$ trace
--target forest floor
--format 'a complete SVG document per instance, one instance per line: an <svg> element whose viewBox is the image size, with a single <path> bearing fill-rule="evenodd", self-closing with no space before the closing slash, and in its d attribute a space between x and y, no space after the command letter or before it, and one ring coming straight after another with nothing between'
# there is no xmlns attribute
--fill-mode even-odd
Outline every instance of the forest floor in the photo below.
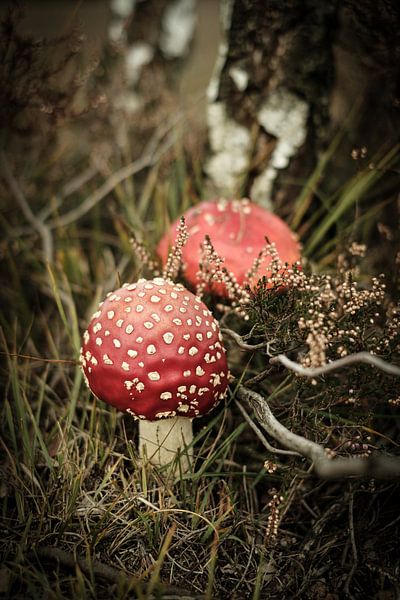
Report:
<svg viewBox="0 0 400 600"><path fill-rule="evenodd" d="M253 295L248 323L232 312L227 317L230 327L250 341L279 340L270 350L244 351L227 338L229 365L234 379L225 400L212 413L195 421L194 464L188 474L142 462L137 454L137 426L133 419L97 401L85 386L78 360L82 334L97 304L112 289L150 273L133 252L131 234L144 241L151 255L168 224L207 194L202 167L206 149L204 130L194 125L189 111L177 115L171 97L146 121L113 108L93 93L91 110L65 116L67 104L57 104L54 113L26 104L14 112L1 111L10 128L1 149L0 189L2 198L0 259L2 384L0 596L11 599L111 598L263 599L300 598L340 600L345 597L393 600L400 598L399 545L399 482L380 478L319 479L305 457L271 455L248 422L258 422L252 408L237 400L237 381L246 384L266 398L275 415L290 429L329 448L339 457L368 457L375 453L400 455L399 379L366 365L350 366L336 374L309 380L268 361L280 352L296 358L309 352L307 338L299 323L320 300L333 340L326 358L337 358L339 346L348 353L367 350L400 365L399 286L398 231L388 217L398 210L392 196L391 177L399 153L394 149L373 159L348 157L355 174L333 195L325 197L321 180L341 146L334 141L312 175L299 183L299 195L285 216L303 240L304 271L314 287L312 292L260 289ZM328 306L322 295L328 274L333 280L333 295ZM362 303L351 313L343 288ZM220 318L222 313L216 301L208 297L209 308ZM328 314L333 306L341 310L333 323Z"/></svg>

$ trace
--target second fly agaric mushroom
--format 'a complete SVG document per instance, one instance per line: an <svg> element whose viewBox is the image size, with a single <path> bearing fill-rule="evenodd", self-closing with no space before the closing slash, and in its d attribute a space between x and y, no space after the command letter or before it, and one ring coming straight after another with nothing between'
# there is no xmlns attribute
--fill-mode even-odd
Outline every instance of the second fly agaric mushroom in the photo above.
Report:
<svg viewBox="0 0 400 600"><path fill-rule="evenodd" d="M199 262L201 258L201 245L206 234L209 236L216 251L224 261L224 266L233 274L240 285L247 283L253 284L264 275L269 275L268 266L271 260L270 256L264 256L250 281L247 281L246 276L260 252L265 246L265 238L274 243L281 262L291 265L300 260L300 245L295 235L281 218L247 199L233 200L220 199L213 201L204 201L191 208L183 215L188 229L189 238L182 252L184 275L187 281L194 287L198 282ZM174 239L177 223L175 222L161 240L156 249L164 264L166 261L169 247ZM222 295L226 295L226 289L220 284L216 290Z"/></svg>
<svg viewBox="0 0 400 600"><path fill-rule="evenodd" d="M108 295L94 314L84 335L80 358L85 379L89 387L98 398L139 419L139 451L156 464L165 464L171 461L179 449L183 450L192 443L192 418L208 413L224 397L228 382L227 362L218 323L206 306L195 296L181 285L161 278L150 280L142 279L132 284L126 284Z"/></svg>

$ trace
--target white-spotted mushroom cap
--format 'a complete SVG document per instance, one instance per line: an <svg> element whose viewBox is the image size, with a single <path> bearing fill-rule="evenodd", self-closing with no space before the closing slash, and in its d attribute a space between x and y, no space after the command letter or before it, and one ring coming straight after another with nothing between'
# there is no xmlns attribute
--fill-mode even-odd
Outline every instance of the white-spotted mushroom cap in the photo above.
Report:
<svg viewBox="0 0 400 600"><path fill-rule="evenodd" d="M141 419L153 420L178 416L194 417L207 413L224 397L228 382L228 371L226 358L218 323L204 303L181 285L159 278L151 280L140 279L137 283L124 285L107 296L93 316L83 338L80 360L87 384L98 398Z"/></svg>
<svg viewBox="0 0 400 600"><path fill-rule="evenodd" d="M246 276L260 252L265 246L265 238L275 245L279 257L282 262L290 264L300 261L300 245L295 235L281 218L260 206L245 198L232 200L221 199L210 201L204 201L186 211L184 215L189 234L189 238L182 251L182 257L185 279L194 287L198 282L199 262L201 258L200 248L205 236L209 236L216 251L224 261L224 266L233 274L240 285L247 283ZM177 220L159 242L157 251L164 264L167 259L169 246L174 242L178 222ZM263 275L269 275L268 267L272 258L267 255L262 260L250 284L256 283ZM227 295L226 288L221 284L214 288L220 295Z"/></svg>

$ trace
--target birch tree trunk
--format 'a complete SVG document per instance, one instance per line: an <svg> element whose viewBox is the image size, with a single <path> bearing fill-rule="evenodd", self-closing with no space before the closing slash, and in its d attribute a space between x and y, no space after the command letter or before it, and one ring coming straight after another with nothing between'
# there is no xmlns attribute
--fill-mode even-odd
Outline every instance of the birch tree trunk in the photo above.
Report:
<svg viewBox="0 0 400 600"><path fill-rule="evenodd" d="M371 145L370 154L381 148L383 140L390 146L396 138L394 123L399 124L399 97L397 67L399 63L399 11L395 0L367 0L360 5L350 0L340 3L336 0L285 0L222 0L223 38L215 71L208 90L208 117L210 154L206 169L215 193L227 196L248 196L267 207L273 202L285 214L283 206L291 196L295 195L316 164L320 154L355 104L359 103L359 110L348 125L347 144L344 149L347 159L352 147Z"/></svg>

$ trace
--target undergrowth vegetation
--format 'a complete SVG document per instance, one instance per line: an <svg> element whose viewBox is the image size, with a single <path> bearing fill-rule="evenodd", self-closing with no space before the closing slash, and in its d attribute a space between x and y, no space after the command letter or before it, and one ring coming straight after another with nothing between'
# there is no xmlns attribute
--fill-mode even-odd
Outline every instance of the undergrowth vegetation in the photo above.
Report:
<svg viewBox="0 0 400 600"><path fill-rule="evenodd" d="M328 448L332 456L368 458L374 452L399 456L399 378L370 365L354 364L318 377L300 377L273 359L282 353L305 367L316 367L363 350L396 365L400 359L398 226L398 208L393 200L393 174L398 168L398 147L362 164L355 162L354 176L331 197L323 196L321 180L340 145L336 139L310 178L301 183L290 221L303 240L305 261L302 270L293 269L289 286L261 280L244 307L249 319L205 295L205 299L224 327L232 380L226 400L210 414L195 421L194 466L188 474L141 463L136 450L137 432L133 418L102 405L85 387L78 361L81 336L95 307L108 291L147 273L130 242L131 235L144 242L153 261L155 247L168 224L206 192L201 169L204 132L199 132L195 143L189 114L154 117L146 139L140 119L112 106L112 95L121 83L103 73L93 75L102 92L78 114L71 110L79 88L47 96L39 103L19 102L17 123L29 122L29 139L21 126L6 129L1 141L1 327L2 383L0 488L2 541L1 546L0 593L4 598L316 598L371 597L389 600L399 595L398 541L399 537L398 484L390 479L352 478L325 480L314 477L309 460L289 452L276 455L265 447L262 429L251 408L236 396L239 383L265 396L273 413L289 429ZM36 72L21 68L21 77L41 95L53 83L54 69L43 72L36 55L45 47L21 41L12 30L14 20L6 22L1 40L4 70L14 68L22 42L24 53L18 56ZM47 117L53 144L43 144L33 110ZM124 144L109 135L110 123L122 120L127 132ZM55 69L69 65L79 51L74 45ZM27 138L32 143L24 161ZM3 89L0 103L9 103Z"/></svg>

